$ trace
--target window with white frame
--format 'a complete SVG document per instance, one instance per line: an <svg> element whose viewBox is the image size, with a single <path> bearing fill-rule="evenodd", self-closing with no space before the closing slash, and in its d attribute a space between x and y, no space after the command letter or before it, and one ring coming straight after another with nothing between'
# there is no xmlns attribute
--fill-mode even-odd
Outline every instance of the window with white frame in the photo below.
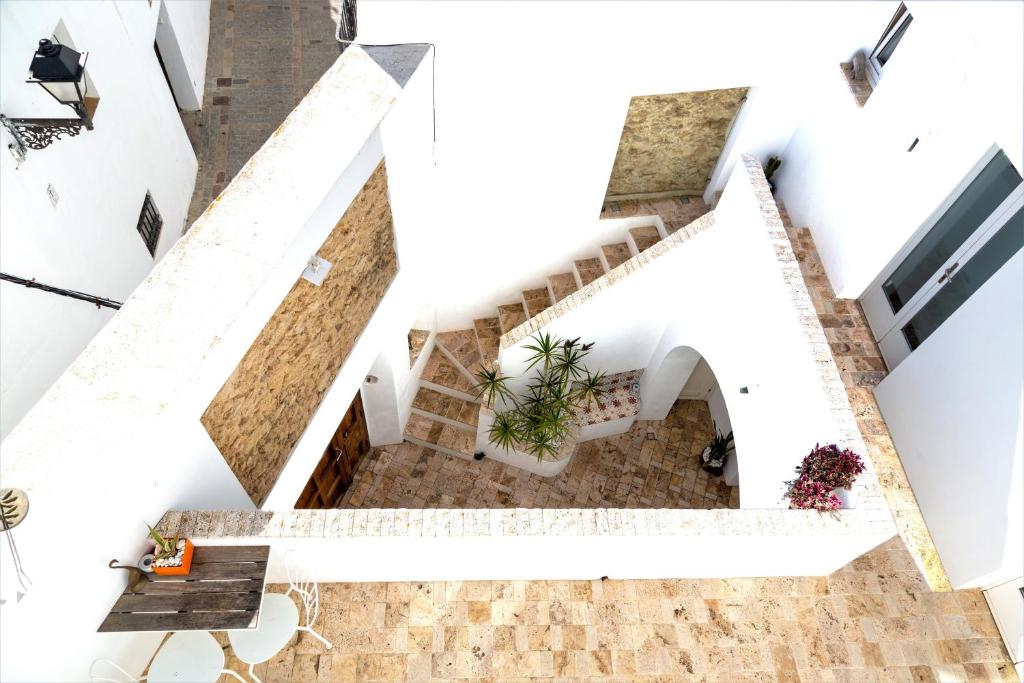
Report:
<svg viewBox="0 0 1024 683"><path fill-rule="evenodd" d="M901 3L882 36L872 51L868 59L868 74L872 87L876 87L881 74L910 25L913 17L907 9L905 4Z"/></svg>

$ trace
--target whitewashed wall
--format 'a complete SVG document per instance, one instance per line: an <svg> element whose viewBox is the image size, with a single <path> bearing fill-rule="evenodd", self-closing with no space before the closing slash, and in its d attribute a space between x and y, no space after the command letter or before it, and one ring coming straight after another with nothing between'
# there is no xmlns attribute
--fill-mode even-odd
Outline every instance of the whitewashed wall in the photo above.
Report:
<svg viewBox="0 0 1024 683"><path fill-rule="evenodd" d="M15 532L21 556L35 587L17 603L7 544L0 545L0 630L4 655L0 660L0 680L83 681L93 657L111 657L133 671L141 671L163 634L98 634L94 632L124 586L124 574L106 569L109 558L137 558L144 549L145 522L155 523L167 509L252 509L251 501L199 423L199 416L379 161L384 150L379 125L401 90L360 48L347 50L187 235L173 246L121 310L2 443L2 480L28 492L32 512ZM410 294L397 294L401 277L387 293L380 318L359 345L361 366L338 376L349 396L322 407L317 419L333 418L335 427L380 349L374 344L404 316L402 337L417 311L400 314ZM394 204L400 260L413 260L404 250L403 224L415 232L414 206ZM74 580L67 580L68 534L85 539L75 550ZM397 168L411 162L396 155L396 193L404 182ZM53 641L61 644L61 657L50 657ZM329 435L307 451L323 450ZM305 462L303 484L313 467ZM299 492L289 491L288 509Z"/></svg>
<svg viewBox="0 0 1024 683"><path fill-rule="evenodd" d="M641 400L652 394L652 409L663 408L663 396L677 397L688 377L696 358L688 355L677 369L676 349L689 346L705 358L717 378L736 438L738 474L743 483L740 491L742 508L782 508L783 482L792 478L795 465L815 444L840 440L838 426L831 416L823 387L774 249L748 171L741 165L736 165L715 213L713 225L599 292L541 329L566 339L581 336L596 344L587 362L590 367L613 372L646 367ZM503 373L519 378L528 359L527 339L501 351ZM666 309L664 292L678 293Z"/></svg>
<svg viewBox="0 0 1024 683"><path fill-rule="evenodd" d="M952 585L958 588L984 587L1024 575L1024 472L1022 410L1024 387L1024 254L1019 252L877 387L875 394Z"/></svg>
<svg viewBox="0 0 1024 683"><path fill-rule="evenodd" d="M857 298L880 271L993 143L1000 145L1018 170L1024 169L1024 47L1024 4L1001 2L906 3L914 18L866 105L859 110L838 69L830 67L829 76L784 153L776 186L796 226L809 226L832 285L840 297ZM886 26L891 10L862 35L862 46L871 49ZM920 140L912 153L907 151L916 137Z"/></svg>
<svg viewBox="0 0 1024 683"><path fill-rule="evenodd" d="M777 185L795 224L809 226L830 280L839 297L857 298L993 144L1000 146L1018 169L1024 172L1024 7L1019 3L906 3L914 18L866 105L859 110L837 71L831 77L817 106L808 110L785 152ZM876 390L876 396L942 560L955 587L979 586L1024 574L1020 541L1024 488L1021 484L1021 328L1024 324L1020 295L1024 285L1017 256L886 378ZM885 23L864 37L864 46L871 49ZM912 152L907 151L915 137L920 141Z"/></svg>
<svg viewBox="0 0 1024 683"><path fill-rule="evenodd" d="M100 96L94 130L57 141L44 150L31 150L20 165L5 151L0 156L0 271L123 302L181 235L194 185L197 163L153 49L161 3L57 0L50 2L0 2L0 111L10 118L71 118L75 113L55 102L40 86L24 83L38 39L49 37L61 20L79 51L89 51L87 71ZM108 320L112 311L5 282L0 287L0 438L5 437ZM173 3L172 13L190 12L189 19L174 26L201 88L207 47L208 2ZM135 227L148 189L165 222L154 260ZM54 207L46 194L51 184L60 198ZM12 141L5 130L0 135L4 148Z"/></svg>
<svg viewBox="0 0 1024 683"><path fill-rule="evenodd" d="M574 2L510 3L447 1L438 2L359 0L359 39L370 44L428 40L437 45L437 207L433 235L447 245L453 267L434 272L435 300L445 302L437 320L442 331L467 325L473 317L494 316L494 305L518 300L522 289L543 285L548 274L566 271L571 259L593 236L631 96L756 85L781 94L765 98L773 124L745 136L735 151L773 152L786 143L803 102L780 93L796 91L813 97L826 67L833 70L892 14L882 3L687 3ZM790 112L774 112L775 105L790 107Z"/></svg>

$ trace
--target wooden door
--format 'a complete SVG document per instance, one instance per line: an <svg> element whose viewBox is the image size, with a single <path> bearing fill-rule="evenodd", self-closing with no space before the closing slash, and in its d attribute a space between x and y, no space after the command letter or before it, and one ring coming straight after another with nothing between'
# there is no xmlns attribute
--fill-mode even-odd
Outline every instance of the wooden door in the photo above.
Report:
<svg viewBox="0 0 1024 683"><path fill-rule="evenodd" d="M295 505L295 509L328 509L335 508L350 485L361 457L369 451L370 447L363 408L360 395L358 392L324 452L313 473Z"/></svg>

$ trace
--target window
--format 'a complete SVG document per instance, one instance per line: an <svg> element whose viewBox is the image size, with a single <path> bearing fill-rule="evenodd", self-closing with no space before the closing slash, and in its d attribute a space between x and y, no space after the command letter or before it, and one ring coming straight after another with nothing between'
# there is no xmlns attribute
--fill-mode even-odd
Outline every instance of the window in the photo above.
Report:
<svg viewBox="0 0 1024 683"><path fill-rule="evenodd" d="M159 240L162 226L162 219L153 201L151 193L147 191L144 203L137 224L137 229L151 255L155 257L156 248Z"/></svg>
<svg viewBox="0 0 1024 683"><path fill-rule="evenodd" d="M872 87L876 87L882 72L908 28L912 20L912 16L907 10L905 5L901 3L881 38L872 51L868 60L868 67L869 77Z"/></svg>

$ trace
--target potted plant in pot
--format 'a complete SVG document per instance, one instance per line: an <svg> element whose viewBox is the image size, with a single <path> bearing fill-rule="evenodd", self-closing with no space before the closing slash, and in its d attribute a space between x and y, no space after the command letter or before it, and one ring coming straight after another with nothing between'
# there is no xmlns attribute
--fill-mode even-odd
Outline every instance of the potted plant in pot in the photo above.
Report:
<svg viewBox="0 0 1024 683"><path fill-rule="evenodd" d="M604 372L591 372L583 361L593 348L594 343L580 343L580 338L565 340L543 332L530 337L533 343L523 347L531 352L526 369L531 379L521 394L514 393L507 385L508 378L500 375L496 370L485 368L477 371L476 393L495 414L488 436L491 444L506 451L515 450L531 454L540 461L557 459L563 442L572 438L581 413L600 399L603 394Z"/></svg>
<svg viewBox="0 0 1024 683"><path fill-rule="evenodd" d="M728 435L723 436L717 429L716 423L714 426L716 435L701 453L701 465L704 470L714 476L722 476L724 472L724 467L730 453L734 452L733 437L733 432L730 431Z"/></svg>
<svg viewBox="0 0 1024 683"><path fill-rule="evenodd" d="M176 533L172 539L165 538L150 525L149 530L149 535L154 545L152 561L150 565L153 572L159 575L168 575L181 576L188 575L190 570L194 547L189 539L180 539Z"/></svg>
<svg viewBox="0 0 1024 683"><path fill-rule="evenodd" d="M848 449L841 449L837 444L828 444L824 446L817 445L802 461L796 470L799 476L797 482L813 482L823 487L839 500L842 508L849 509L856 506L856 500L853 490L854 481L865 469L864 462L859 455ZM791 490L796 482L790 482Z"/></svg>
<svg viewBox="0 0 1024 683"><path fill-rule="evenodd" d="M781 167L781 161L778 156L771 155L763 168L765 177L768 182L770 188L773 194L776 188L772 180L773 175Z"/></svg>

